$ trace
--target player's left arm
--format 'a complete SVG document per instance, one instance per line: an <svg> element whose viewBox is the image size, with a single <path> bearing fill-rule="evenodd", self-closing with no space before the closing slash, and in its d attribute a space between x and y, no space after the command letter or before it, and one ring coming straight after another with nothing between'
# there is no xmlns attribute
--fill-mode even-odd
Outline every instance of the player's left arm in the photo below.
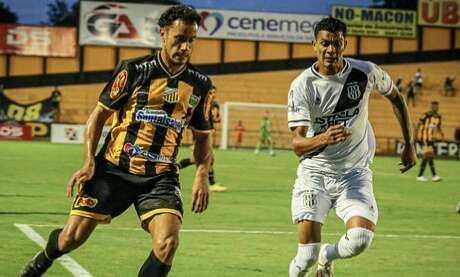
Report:
<svg viewBox="0 0 460 277"><path fill-rule="evenodd" d="M401 165L400 170L402 174L411 168L416 164L416 157L415 146L413 137L413 133L411 129L411 122L407 106L405 101L403 97L395 87L393 87L391 93L386 96L391 102L394 113L400 125L405 143L404 149L401 155Z"/></svg>
<svg viewBox="0 0 460 277"><path fill-rule="evenodd" d="M412 129L411 128L412 126L407 106L403 97L394 84L389 74L373 63L372 65L371 77L374 84L374 88L382 95L386 96L390 100L395 115L400 125L405 143L405 146L401 156L400 170L402 174L413 167L416 163L416 157L415 146Z"/></svg>
<svg viewBox="0 0 460 277"><path fill-rule="evenodd" d="M193 131L195 140L193 152L193 156L195 161L196 167L196 172L192 187L192 211L199 213L203 212L207 208L209 199L208 184L209 171L211 164L213 154L212 151L212 147L211 132L200 132L195 130Z"/></svg>

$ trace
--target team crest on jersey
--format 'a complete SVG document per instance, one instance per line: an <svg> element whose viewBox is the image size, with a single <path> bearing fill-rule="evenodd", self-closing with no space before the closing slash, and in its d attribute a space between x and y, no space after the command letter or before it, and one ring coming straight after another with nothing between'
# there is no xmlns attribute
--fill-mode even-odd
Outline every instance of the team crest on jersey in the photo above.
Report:
<svg viewBox="0 0 460 277"><path fill-rule="evenodd" d="M112 85L112 87L110 93L110 97L111 99L115 99L118 98L121 93L124 89L127 82L128 73L127 70L123 70L116 76L115 80Z"/></svg>
<svg viewBox="0 0 460 277"><path fill-rule="evenodd" d="M74 206L75 208L82 207L86 207L93 208L97 205L98 201L97 199L89 197L86 197L78 196L76 199Z"/></svg>
<svg viewBox="0 0 460 277"><path fill-rule="evenodd" d="M360 87L358 83L359 82L352 82L346 84L347 88L346 86L347 94L348 98L352 100L356 100L360 98L361 94Z"/></svg>
<svg viewBox="0 0 460 277"><path fill-rule="evenodd" d="M179 100L179 92L177 88L166 87L164 92L163 94L163 98L166 102L171 103L177 103Z"/></svg>
<svg viewBox="0 0 460 277"><path fill-rule="evenodd" d="M201 98L202 97L192 94L189 99L189 107L193 109L196 107L199 102Z"/></svg>

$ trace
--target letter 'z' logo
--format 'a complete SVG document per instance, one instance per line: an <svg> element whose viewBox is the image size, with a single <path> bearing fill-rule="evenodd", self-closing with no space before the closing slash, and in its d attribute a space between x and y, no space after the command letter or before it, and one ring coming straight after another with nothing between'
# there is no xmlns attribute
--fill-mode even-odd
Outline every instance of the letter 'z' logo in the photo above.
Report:
<svg viewBox="0 0 460 277"><path fill-rule="evenodd" d="M204 11L200 13L201 18L200 27L204 30L209 33L210 37L211 36L219 30L223 23L224 19L222 14L216 12L210 13L206 11ZM208 30L207 25L209 21L208 18L212 18L211 17L215 19L215 24L213 29L212 30Z"/></svg>

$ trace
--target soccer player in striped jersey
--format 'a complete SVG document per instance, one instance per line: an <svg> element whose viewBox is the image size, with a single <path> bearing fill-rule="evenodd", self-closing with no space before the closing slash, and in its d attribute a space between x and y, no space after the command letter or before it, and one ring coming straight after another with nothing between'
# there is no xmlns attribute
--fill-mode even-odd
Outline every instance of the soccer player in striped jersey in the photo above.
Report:
<svg viewBox="0 0 460 277"><path fill-rule="evenodd" d="M194 156L197 168L192 188L192 211L200 213L207 209L208 201L208 174L212 156L212 146L211 141L212 123L209 116L211 80L189 63L201 17L192 7L180 5L168 8L159 18L162 47L152 55L123 61L118 66L111 80L101 93L98 104L87 121L85 140L85 165L71 177L67 187L68 197L72 196L75 187L78 191L65 228L53 230L50 234L45 250L40 252L25 267L20 276L41 276L52 264L55 259L81 246L88 238L99 223L107 223L134 204L142 226L151 236L153 248L138 272L139 277L159 277L168 275L178 244L178 238L182 220L183 208L177 166L175 161L184 128L188 125L192 127L195 138ZM112 128L99 154L95 153L104 123L109 117L113 118Z"/></svg>
<svg viewBox="0 0 460 277"><path fill-rule="evenodd" d="M378 212L372 186L372 173L368 166L373 157L375 149L375 138L368 120L368 102L371 92L375 90L390 101L401 128L406 144L401 156L400 172L405 172L415 165L416 159L409 115L405 101L394 85L389 75L374 63L342 57L346 46L346 25L339 20L329 17L319 21L315 27L315 38L313 46L317 56L317 62L300 74L291 84L288 100L288 123L293 135L293 150L301 158L292 194L292 221L297 224L298 236L298 250L289 267L289 277L305 276L312 266L318 262L317 276L333 276L333 260L354 257L363 252L371 243L378 217ZM321 229L330 208L335 208L337 214L345 223L346 233L334 244L321 244Z"/></svg>
<svg viewBox="0 0 460 277"><path fill-rule="evenodd" d="M437 182L442 180L442 178L436 174L434 163L434 140L436 133L440 134L442 138L444 138L444 134L441 127L441 116L438 112L439 108L439 104L436 100L431 103L431 110L425 113L423 117L420 118L416 128L419 139L423 142L423 159L420 166L420 170L418 175L416 178L417 181L425 182L429 179L423 176L425 168L427 163L429 164L432 175L432 181Z"/></svg>

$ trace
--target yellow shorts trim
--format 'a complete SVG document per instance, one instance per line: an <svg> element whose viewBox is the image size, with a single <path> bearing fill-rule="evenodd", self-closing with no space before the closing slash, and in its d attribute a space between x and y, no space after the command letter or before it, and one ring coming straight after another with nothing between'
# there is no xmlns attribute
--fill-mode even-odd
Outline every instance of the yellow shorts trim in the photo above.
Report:
<svg viewBox="0 0 460 277"><path fill-rule="evenodd" d="M167 213L173 214L179 217L180 220L182 220L182 214L178 211L174 209L166 208L159 208L146 213L140 216L140 218L141 222L145 221L145 220L158 214Z"/></svg>
<svg viewBox="0 0 460 277"><path fill-rule="evenodd" d="M116 110L109 107L105 105L101 102L98 102L98 105L107 110L114 112L116 112Z"/></svg>
<svg viewBox="0 0 460 277"><path fill-rule="evenodd" d="M77 210L72 210L70 213L70 215L74 215L83 217L95 219L101 223L104 224L109 224L111 221L111 216L109 215L107 215L95 213L85 211Z"/></svg>

